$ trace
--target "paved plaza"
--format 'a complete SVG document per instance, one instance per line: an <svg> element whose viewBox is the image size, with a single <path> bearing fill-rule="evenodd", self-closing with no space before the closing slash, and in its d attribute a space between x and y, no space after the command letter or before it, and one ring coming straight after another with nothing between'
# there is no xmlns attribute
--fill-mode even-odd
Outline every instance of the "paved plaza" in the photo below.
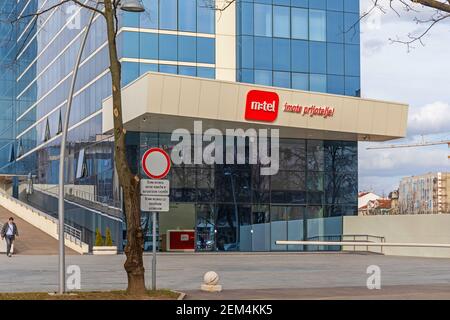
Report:
<svg viewBox="0 0 450 320"><path fill-rule="evenodd" d="M367 267L371 265L380 266L382 287L387 288L393 286L402 287L410 293L434 289L441 293L450 292L450 259L398 257L364 254L336 253L302 253L220 254L158 254L158 287L184 291L188 293L188 297L205 298L198 290L205 272L213 269L219 274L224 288L223 298L232 298L233 292L235 297L274 298L277 293L280 298L303 298L297 289L308 289L312 297L319 298L317 288L325 288L328 296L342 295L352 296L348 288L358 288L366 293ZM0 291L55 291L57 287L57 256L29 255L18 255L11 258L1 255L0 260ZM82 290L109 290L126 288L126 275L123 269L124 256L99 256L87 255L83 256L69 255L67 259L67 265L78 265L81 269ZM150 255L145 255L148 287L151 285ZM402 291L394 290L392 294L403 296ZM446 295L441 298L450 298L450 294ZM253 290L252 294L248 291L244 290Z"/></svg>

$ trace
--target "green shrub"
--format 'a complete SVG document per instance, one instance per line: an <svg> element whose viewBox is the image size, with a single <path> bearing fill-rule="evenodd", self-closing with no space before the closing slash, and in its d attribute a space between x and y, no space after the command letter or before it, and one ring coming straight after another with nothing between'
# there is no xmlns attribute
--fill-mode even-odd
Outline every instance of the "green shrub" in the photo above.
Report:
<svg viewBox="0 0 450 320"><path fill-rule="evenodd" d="M98 227L96 230L96 233L95 246L103 246L104 244L103 238L101 233Z"/></svg>
<svg viewBox="0 0 450 320"><path fill-rule="evenodd" d="M113 244L110 228L106 228L106 235L105 246L113 246Z"/></svg>

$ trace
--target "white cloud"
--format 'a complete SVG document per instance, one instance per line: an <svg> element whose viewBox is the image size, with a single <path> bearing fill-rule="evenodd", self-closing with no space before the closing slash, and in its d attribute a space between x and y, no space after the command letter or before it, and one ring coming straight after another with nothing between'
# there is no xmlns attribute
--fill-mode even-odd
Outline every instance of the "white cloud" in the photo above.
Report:
<svg viewBox="0 0 450 320"><path fill-rule="evenodd" d="M449 21L435 26L424 40L425 47L417 43L415 49L408 52L406 46L401 44L390 44L389 38L406 38L409 33L417 32L420 27L414 23L414 17L425 18L430 16L430 11L424 7L420 12L401 13L401 17L396 16L390 9L387 15L381 15L374 21L362 22L361 47L362 51L361 66L362 96L369 98L407 103L410 107L408 126L408 135L406 139L384 142L387 144L421 142L421 134L426 134L425 140L441 140L450 137L450 91L448 87L450 80L450 65L447 61L450 50L450 41L442 41L450 38ZM438 171L450 171L450 162L448 158L450 151L447 145L414 148L367 150L368 143L360 143L359 152L359 190L370 189L380 193L390 191L397 186L402 177ZM366 8L373 1L364 0L362 8Z"/></svg>
<svg viewBox="0 0 450 320"><path fill-rule="evenodd" d="M365 176L408 176L434 171L442 171L450 169L448 159L449 151L446 145L430 147L404 148L385 149L377 150L366 150L367 143L360 143L359 165L361 173Z"/></svg>
<svg viewBox="0 0 450 320"><path fill-rule="evenodd" d="M442 102L433 102L435 103L428 104L422 107L411 108L409 113L408 130L408 134L425 134L448 133L450 134L450 104Z"/></svg>

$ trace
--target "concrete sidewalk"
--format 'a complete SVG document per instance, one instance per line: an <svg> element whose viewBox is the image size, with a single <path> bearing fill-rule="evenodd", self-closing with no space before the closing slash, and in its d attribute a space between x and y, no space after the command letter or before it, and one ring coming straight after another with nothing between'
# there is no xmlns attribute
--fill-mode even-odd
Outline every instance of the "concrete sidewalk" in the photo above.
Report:
<svg viewBox="0 0 450 320"><path fill-rule="evenodd" d="M13 217L19 232L19 236L14 244L14 253L24 255L51 255L58 254L58 241L52 237L25 221L23 220L4 208L0 206L0 223L7 223L9 217ZM79 254L74 251L66 247L66 253L69 255Z"/></svg>
<svg viewBox="0 0 450 320"><path fill-rule="evenodd" d="M209 293L198 290L185 291L186 295L185 300L413 300L417 299L422 300L450 300L450 285L400 285L398 286L389 286L383 287L379 290L370 290L364 287L348 287L326 288L288 289L261 289L251 290L247 289L237 290L225 290L219 293Z"/></svg>
<svg viewBox="0 0 450 320"><path fill-rule="evenodd" d="M376 255L338 254L304 254L266 253L264 254L205 254L201 255L191 254L159 254L157 262L157 287L194 292L199 290L205 272L212 270L218 273L225 292L245 292L239 290L276 290L281 288L291 290L325 288L365 287L368 276L367 267L374 264L380 267L382 289L391 286L419 286L450 285L450 259L399 257ZM19 255L10 258L0 254L0 291L8 292L43 291L56 291L58 283L58 255ZM81 270L81 290L114 290L126 288L127 277L123 267L125 255L110 256L73 255L67 257L66 265L78 265ZM151 287L151 256L146 255L144 259L146 271L147 286Z"/></svg>

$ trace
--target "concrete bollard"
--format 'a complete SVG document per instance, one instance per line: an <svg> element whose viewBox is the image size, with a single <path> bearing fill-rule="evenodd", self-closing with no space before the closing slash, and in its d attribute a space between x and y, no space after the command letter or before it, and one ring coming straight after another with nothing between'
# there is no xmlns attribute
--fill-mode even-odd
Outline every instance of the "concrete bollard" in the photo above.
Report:
<svg viewBox="0 0 450 320"><path fill-rule="evenodd" d="M220 279L218 274L214 271L210 271L205 273L203 279L204 283L200 286L202 291L211 292L221 292L222 290L222 286L218 284Z"/></svg>

